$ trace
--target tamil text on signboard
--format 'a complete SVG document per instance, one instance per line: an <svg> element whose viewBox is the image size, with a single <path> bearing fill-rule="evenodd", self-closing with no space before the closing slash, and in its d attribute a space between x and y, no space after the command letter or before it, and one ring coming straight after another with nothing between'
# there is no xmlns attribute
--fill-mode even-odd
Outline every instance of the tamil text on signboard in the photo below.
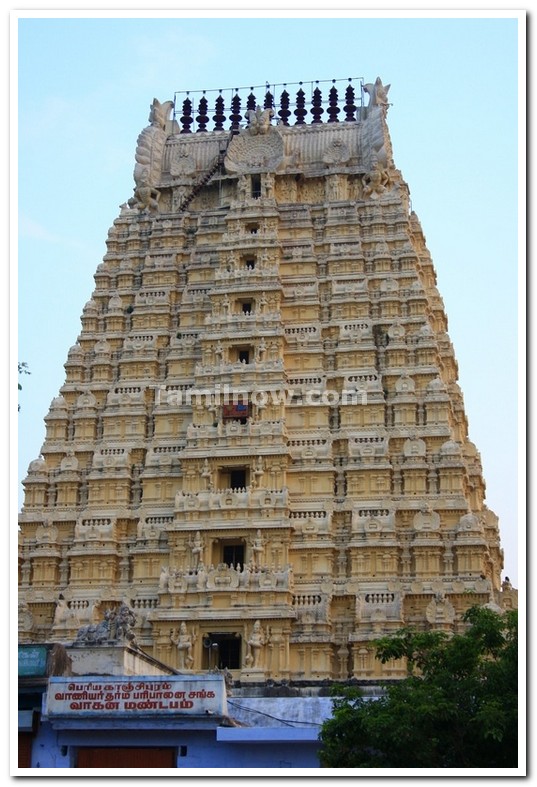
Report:
<svg viewBox="0 0 537 787"><path fill-rule="evenodd" d="M147 714L157 713L205 715L210 714L224 715L227 713L225 683L221 676L210 676L197 679L185 679L181 676L168 676L164 678L118 678L102 679L98 677L84 678L50 678L47 696L47 712L48 716L82 714Z"/></svg>

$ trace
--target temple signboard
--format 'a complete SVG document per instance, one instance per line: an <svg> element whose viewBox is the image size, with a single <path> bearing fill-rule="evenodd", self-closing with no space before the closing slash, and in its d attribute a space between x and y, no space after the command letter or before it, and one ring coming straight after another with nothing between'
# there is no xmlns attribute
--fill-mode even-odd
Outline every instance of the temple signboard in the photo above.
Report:
<svg viewBox="0 0 537 787"><path fill-rule="evenodd" d="M140 677L102 678L98 676L80 678L76 677L54 677L50 679L46 704L48 716L94 715L111 714L117 715L160 714L227 715L225 682L222 676L192 677L168 676L164 678Z"/></svg>
<svg viewBox="0 0 537 787"><path fill-rule="evenodd" d="M48 649L46 645L35 645L31 646L18 646L18 671L19 677L35 677L44 676L46 672Z"/></svg>

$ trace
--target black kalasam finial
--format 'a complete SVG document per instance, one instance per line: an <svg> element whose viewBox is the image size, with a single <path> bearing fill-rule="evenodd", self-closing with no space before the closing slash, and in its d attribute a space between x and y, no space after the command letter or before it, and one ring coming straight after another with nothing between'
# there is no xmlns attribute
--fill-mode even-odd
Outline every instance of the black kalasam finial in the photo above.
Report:
<svg viewBox="0 0 537 787"><path fill-rule="evenodd" d="M356 108L355 101L355 97L354 86L350 85L346 88L345 97L346 104L345 102L344 110L346 114L345 121L351 122L355 120L355 112Z"/></svg>
<svg viewBox="0 0 537 787"><path fill-rule="evenodd" d="M331 123L339 122L338 115L340 111L338 104L338 92L334 84L329 92L329 102L328 115L329 117L328 122Z"/></svg>
<svg viewBox="0 0 537 787"><path fill-rule="evenodd" d="M281 119L282 125L287 126L289 125L288 119L291 114L289 107L289 94L285 89L280 96L280 110L278 111L278 115Z"/></svg>
<svg viewBox="0 0 537 787"><path fill-rule="evenodd" d="M192 110L192 103L188 97L183 102L182 110L183 114L180 119L182 126L181 134L191 133L190 127L193 123Z"/></svg>
<svg viewBox="0 0 537 787"><path fill-rule="evenodd" d="M237 91L232 99L231 104L232 112L229 117L231 121L231 129L235 132L239 131L240 126L240 122L242 119L242 115L240 114L241 106L241 101L240 97Z"/></svg>
<svg viewBox="0 0 537 787"><path fill-rule="evenodd" d="M204 94L199 102L198 111L198 115L196 116L197 128L197 132L207 132L207 123L209 122L209 118L207 114L208 106L207 100ZM205 91L202 92L205 94Z"/></svg>
<svg viewBox="0 0 537 787"><path fill-rule="evenodd" d="M224 111L225 107L223 98L220 90L220 93L215 102L215 114L212 118L215 124L214 130L224 130L224 122L226 118Z"/></svg>
<svg viewBox="0 0 537 787"><path fill-rule="evenodd" d="M322 107L322 94L320 88L316 87L313 92L311 113L313 117L312 124L317 124L322 122L321 117L325 110Z"/></svg>
<svg viewBox="0 0 537 787"><path fill-rule="evenodd" d="M296 96L296 109L293 111L297 119L295 125L302 125L305 123L304 119L308 111L305 108L305 94L301 87Z"/></svg>

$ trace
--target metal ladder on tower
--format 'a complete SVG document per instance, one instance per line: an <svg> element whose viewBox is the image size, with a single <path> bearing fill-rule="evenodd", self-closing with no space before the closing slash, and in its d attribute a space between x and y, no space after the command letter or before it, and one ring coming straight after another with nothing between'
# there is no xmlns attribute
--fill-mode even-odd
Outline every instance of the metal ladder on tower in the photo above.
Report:
<svg viewBox="0 0 537 787"><path fill-rule="evenodd" d="M201 190L212 178L223 163L230 143L236 132L232 130L228 137L224 148L221 148L217 156L213 162L209 170L205 173L201 179L193 188L181 203L178 210L180 212L184 211Z"/></svg>

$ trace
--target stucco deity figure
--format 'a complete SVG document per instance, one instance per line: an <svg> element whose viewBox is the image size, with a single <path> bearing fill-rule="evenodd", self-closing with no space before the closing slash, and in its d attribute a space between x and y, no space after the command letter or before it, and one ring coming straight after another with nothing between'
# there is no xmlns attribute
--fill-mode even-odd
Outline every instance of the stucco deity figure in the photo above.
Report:
<svg viewBox="0 0 537 787"><path fill-rule="evenodd" d="M275 179L273 173L269 172L265 172L263 180L264 192L265 197L269 198L273 196L274 190L274 185ZM267 230L267 224L264 219L263 227L263 231L266 232Z"/></svg>
<svg viewBox="0 0 537 787"><path fill-rule="evenodd" d="M193 566L197 567L198 565L203 563L203 557L204 545L203 540L201 536L200 531L197 531L193 539L188 543L191 549Z"/></svg>
<svg viewBox="0 0 537 787"><path fill-rule="evenodd" d="M252 632L247 642L247 653L245 661L247 667L259 668L263 648L266 643L266 639L259 620L256 620L253 626Z"/></svg>
<svg viewBox="0 0 537 787"><path fill-rule="evenodd" d="M326 183L327 199L330 201L336 201L341 198L340 181L339 175L335 174L326 177Z"/></svg>
<svg viewBox="0 0 537 787"><path fill-rule="evenodd" d="M213 356L213 352L211 346L203 347L202 354L202 360L203 366L207 367L211 365Z"/></svg>
<svg viewBox="0 0 537 787"><path fill-rule="evenodd" d="M455 610L453 606L446 596L444 592L437 592L426 608L425 614L427 619L430 624L441 627L445 626L450 627L454 620L455 616Z"/></svg>
<svg viewBox="0 0 537 787"><path fill-rule="evenodd" d="M91 623L97 623L99 620L99 612L101 605L101 599L95 599L92 604L89 618Z"/></svg>
<svg viewBox="0 0 537 787"><path fill-rule="evenodd" d="M76 615L69 607L67 602L62 594L60 594L56 607L53 625L55 627L69 627L78 628L80 624Z"/></svg>
<svg viewBox="0 0 537 787"><path fill-rule="evenodd" d="M251 110L247 111L246 115L249 124L247 131L252 135L267 134L270 128L271 119L274 115L274 111L270 108L264 110L258 106L255 110Z"/></svg>
<svg viewBox="0 0 537 787"><path fill-rule="evenodd" d="M251 484L252 488L258 488L260 481L264 474L264 467L263 460L260 456L254 463L252 469L252 474L253 478Z"/></svg>
<svg viewBox="0 0 537 787"><path fill-rule="evenodd" d="M168 588L170 573L168 566L162 566L160 575L159 584L159 592L167 592Z"/></svg>
<svg viewBox="0 0 537 787"><path fill-rule="evenodd" d="M201 477L205 479L205 488L212 492L213 488L213 474L212 474L208 459L205 459L203 463L203 468L201 472ZM212 407L213 411L216 412L216 407Z"/></svg>
<svg viewBox="0 0 537 787"><path fill-rule="evenodd" d="M193 662L192 650L196 637L191 635L188 631L185 623L181 622L179 632L175 631L171 632L170 637L172 643L176 645L178 654L178 669L191 669Z"/></svg>
<svg viewBox="0 0 537 787"><path fill-rule="evenodd" d="M278 342L274 341L269 343L269 359L270 361L274 361L278 359L279 357L279 347Z"/></svg>
<svg viewBox="0 0 537 787"><path fill-rule="evenodd" d="M60 594L56 607L55 611L54 620L54 626L60 623L64 623L69 615L69 608L62 594Z"/></svg>
<svg viewBox="0 0 537 787"><path fill-rule="evenodd" d="M251 567L245 563L239 573L239 587L249 587L250 581Z"/></svg>
<svg viewBox="0 0 537 787"><path fill-rule="evenodd" d="M264 360L266 352L266 344L263 337L262 337L259 344L256 349L256 360L257 362L261 362Z"/></svg>
<svg viewBox="0 0 537 787"><path fill-rule="evenodd" d="M170 568L168 578L168 593L176 593L176 582L179 576L180 572L175 568Z"/></svg>
<svg viewBox="0 0 537 787"><path fill-rule="evenodd" d="M363 191L365 197L370 197L375 198L384 192L388 183L388 176L385 170L381 169L379 162L375 160L372 170L362 177Z"/></svg>
<svg viewBox="0 0 537 787"><path fill-rule="evenodd" d="M368 93L370 97L369 107L377 106L386 107L388 106L388 100L387 95L390 88L390 84L384 86L380 77L376 77L375 83L368 83L364 85L364 91Z"/></svg>
<svg viewBox="0 0 537 787"><path fill-rule="evenodd" d="M254 565L259 566L261 557L264 551L264 541L261 534L261 532L258 528L255 538L251 542L252 547L253 561Z"/></svg>
<svg viewBox="0 0 537 787"><path fill-rule="evenodd" d="M198 590L202 590L205 589L207 582L207 570L203 562L200 562L197 569L197 581L196 585Z"/></svg>
<svg viewBox="0 0 537 787"><path fill-rule="evenodd" d="M160 197L160 192L149 183L149 170L146 168L141 171L139 177L135 190L135 197L128 201L131 206L142 210L146 209L151 213L155 213L158 208L158 201Z"/></svg>
<svg viewBox="0 0 537 787"><path fill-rule="evenodd" d="M135 637L132 629L136 623L136 616L127 604L123 602L112 617L112 624L113 634L112 638L120 640L128 640L131 642L135 642Z"/></svg>

